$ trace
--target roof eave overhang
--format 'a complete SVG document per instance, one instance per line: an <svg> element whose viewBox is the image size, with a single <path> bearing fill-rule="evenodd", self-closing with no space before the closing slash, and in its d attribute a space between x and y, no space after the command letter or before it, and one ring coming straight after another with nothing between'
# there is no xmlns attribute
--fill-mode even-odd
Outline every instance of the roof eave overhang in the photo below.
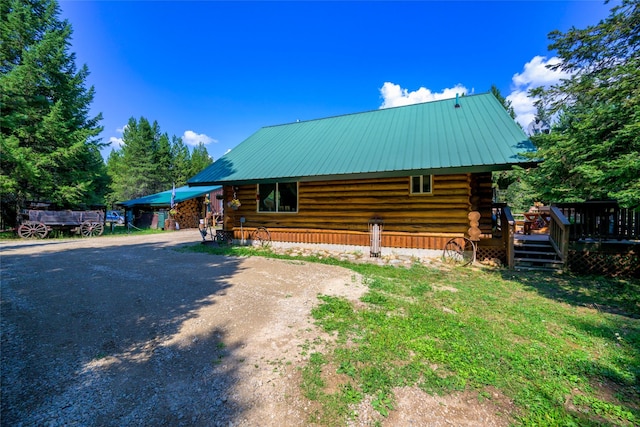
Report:
<svg viewBox="0 0 640 427"><path fill-rule="evenodd" d="M417 175L448 175L466 173L482 173L498 171L509 170L516 166L523 168L536 167L538 162L534 161L526 162L501 164L466 166L441 168L437 168L368 172L341 174L333 174L306 176L274 177L263 178L229 179L225 179L196 183L190 181L189 186L193 187L213 185L241 185L282 182L310 182L385 178L410 176Z"/></svg>

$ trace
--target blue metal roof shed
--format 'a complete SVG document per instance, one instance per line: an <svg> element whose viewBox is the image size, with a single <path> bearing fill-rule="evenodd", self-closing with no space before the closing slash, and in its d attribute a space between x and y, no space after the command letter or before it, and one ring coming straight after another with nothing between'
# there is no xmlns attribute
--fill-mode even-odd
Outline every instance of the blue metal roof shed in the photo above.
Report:
<svg viewBox="0 0 640 427"><path fill-rule="evenodd" d="M166 191L118 203L120 205L130 208L137 206L170 207L171 202L171 198L173 190L168 190ZM213 186L202 186L194 187L184 186L175 189L175 198L174 200L176 204L211 192L222 188L218 185Z"/></svg>

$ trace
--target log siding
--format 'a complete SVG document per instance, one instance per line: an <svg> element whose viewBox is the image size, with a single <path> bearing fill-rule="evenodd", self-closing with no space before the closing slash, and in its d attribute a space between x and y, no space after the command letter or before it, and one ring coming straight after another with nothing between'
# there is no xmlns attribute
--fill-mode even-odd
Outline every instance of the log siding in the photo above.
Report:
<svg viewBox="0 0 640 427"><path fill-rule="evenodd" d="M236 212L226 207L225 230L233 230L236 238L240 239L240 217L246 218L242 228L249 231L258 226L269 228L274 241L306 243L327 243L369 246L368 222L376 216L384 221L382 245L390 247L441 249L450 237L463 236L469 228L468 213L473 209L481 212L481 229L486 233L491 231L491 211L492 193L490 173L478 174L434 175L432 185L432 192L428 194L412 194L410 190L410 177L312 182L298 182L298 212L257 212L257 185L246 185L235 187L225 187L225 201L229 202L235 193L242 204Z"/></svg>

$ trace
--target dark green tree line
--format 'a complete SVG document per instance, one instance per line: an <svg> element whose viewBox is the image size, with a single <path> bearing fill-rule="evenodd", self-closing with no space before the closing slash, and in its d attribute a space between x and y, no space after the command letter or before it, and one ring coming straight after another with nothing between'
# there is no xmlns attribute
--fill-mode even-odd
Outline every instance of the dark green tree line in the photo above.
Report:
<svg viewBox="0 0 640 427"><path fill-rule="evenodd" d="M549 49L556 51L562 62L555 67L571 73L571 77L548 89L537 88L530 94L540 98L539 105L547 114L557 117L550 134L541 134L532 138L538 149L536 156L545 160L525 177L539 200L548 202L616 199L625 207L640 209L640 0L623 0L620 4L612 8L608 17L597 24L583 29L572 28L565 33L555 31L549 34L551 42Z"/></svg>
<svg viewBox="0 0 640 427"><path fill-rule="evenodd" d="M123 201L141 197L170 189L174 183L178 186L185 185L187 180L210 164L212 160L207 151L206 147L202 143L195 147L191 153L180 137L173 136L171 140L166 133L162 133L157 122L150 123L145 117L138 119L130 118L123 132L123 145L119 148L112 151L107 162L108 173L111 178L110 191L106 198L107 204L113 204L119 201Z"/></svg>
<svg viewBox="0 0 640 427"><path fill-rule="evenodd" d="M523 178L528 171L516 166L513 169L509 170L495 172L492 174L493 184L498 191L497 198L499 202L506 202L514 211L519 212L528 210L533 204L535 200L533 193L529 190L528 185ZM497 86L492 85L490 91L498 100L514 120L516 116L512 103L503 96Z"/></svg>
<svg viewBox="0 0 640 427"><path fill-rule="evenodd" d="M28 201L50 202L63 207L75 207L100 203L108 180L104 163L100 153L101 144L99 139L101 114L90 118L89 109L94 97L94 87L86 88L86 80L89 73L87 66L76 69L75 54L69 51L72 28L68 22L59 20L60 9L56 0L0 0L0 143L1 157L0 194L3 224L7 226L15 225L16 211Z"/></svg>
<svg viewBox="0 0 640 427"><path fill-rule="evenodd" d="M491 86L490 91L498 100L504 107L512 118L515 119L516 115L513 107L511 101L507 100L501 93L498 87L495 84Z"/></svg>

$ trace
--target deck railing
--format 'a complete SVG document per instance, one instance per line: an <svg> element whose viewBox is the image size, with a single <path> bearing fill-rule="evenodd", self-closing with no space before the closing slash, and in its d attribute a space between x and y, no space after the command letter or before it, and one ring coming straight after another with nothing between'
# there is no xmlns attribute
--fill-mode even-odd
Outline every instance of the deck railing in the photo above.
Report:
<svg viewBox="0 0 640 427"><path fill-rule="evenodd" d="M570 241L591 239L596 240L640 240L640 211L636 211L619 207L617 202L587 202L583 203L559 203L553 205L566 217L570 224Z"/></svg>
<svg viewBox="0 0 640 427"><path fill-rule="evenodd" d="M549 237L550 242L560 257L562 261L566 262L568 257L568 253L570 237L570 228L571 224L560 209L555 206L551 206L550 210Z"/></svg>

